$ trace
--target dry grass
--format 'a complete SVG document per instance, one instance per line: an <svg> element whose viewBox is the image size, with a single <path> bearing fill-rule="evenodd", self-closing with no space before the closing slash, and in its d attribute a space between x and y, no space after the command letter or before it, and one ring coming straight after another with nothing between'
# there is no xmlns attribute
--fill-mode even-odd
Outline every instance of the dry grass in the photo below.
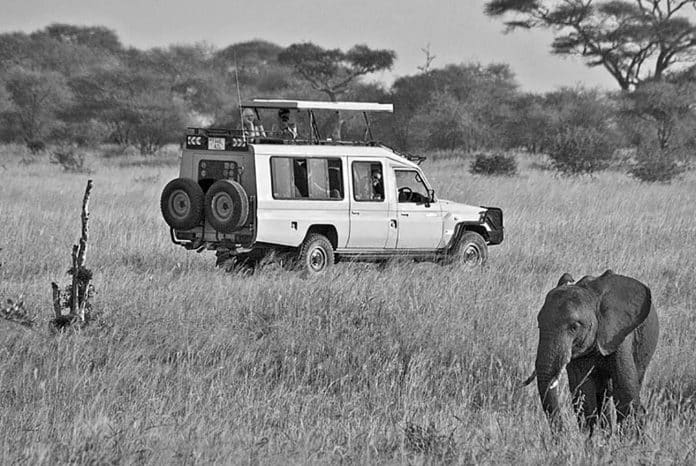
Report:
<svg viewBox="0 0 696 466"><path fill-rule="evenodd" d="M0 463L267 463L271 464L449 462L485 464L634 463L693 463L696 459L696 313L694 284L696 280L696 180L693 173L671 185L643 185L619 173L604 173L594 178L564 179L521 163L521 175L510 179L475 177L467 173L468 161L444 159L424 165L441 197L504 208L507 240L491 250L490 266L474 272L431 264L396 264L383 269L371 265L340 264L325 279L311 280L270 267L250 277L215 271L213 254L188 252L171 244L158 208L160 190L176 173L176 163L95 159L87 265L94 270L95 306L102 320L82 332L51 337L47 333L7 331L0 321L0 431ZM662 336L642 394L650 409L646 440L596 437L590 442L573 430L551 442L534 388L517 388L532 369L536 341L535 316L545 294L566 270L578 278L586 273L602 273L607 267L649 283L661 320ZM50 281L63 279L69 262L69 248L79 234L79 209L87 175L68 174L43 159L23 165L11 147L0 155L0 300L24 295L25 305L41 314L45 326L51 316Z"/></svg>

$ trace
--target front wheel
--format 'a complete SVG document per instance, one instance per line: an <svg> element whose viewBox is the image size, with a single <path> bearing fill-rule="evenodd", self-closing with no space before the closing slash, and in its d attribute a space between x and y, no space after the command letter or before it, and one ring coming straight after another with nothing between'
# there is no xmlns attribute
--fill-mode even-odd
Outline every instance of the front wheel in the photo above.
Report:
<svg viewBox="0 0 696 466"><path fill-rule="evenodd" d="M333 248L329 240L323 235L314 233L307 236L302 244L298 256L298 266L303 270L313 275L318 275L323 273L334 264L335 260Z"/></svg>
<svg viewBox="0 0 696 466"><path fill-rule="evenodd" d="M459 262L469 268L473 268L484 265L488 258L488 251L486 243L482 236L476 232L466 231L461 236L456 244L450 253L450 258L452 262Z"/></svg>

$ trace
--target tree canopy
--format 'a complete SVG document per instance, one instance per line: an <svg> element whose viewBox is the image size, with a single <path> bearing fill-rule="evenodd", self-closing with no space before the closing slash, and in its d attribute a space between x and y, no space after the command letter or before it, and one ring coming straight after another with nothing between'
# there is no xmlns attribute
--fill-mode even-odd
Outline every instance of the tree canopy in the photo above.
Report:
<svg viewBox="0 0 696 466"><path fill-rule="evenodd" d="M684 62L693 61L692 51L696 45L696 26L685 14L686 7L696 7L696 0L488 0L484 10L490 16L507 18L505 22L509 29L522 28L546 28L554 31L554 37L551 47L554 54L583 56L589 66L603 66L623 90L631 90L646 80L661 80L667 72Z"/></svg>
<svg viewBox="0 0 696 466"><path fill-rule="evenodd" d="M336 49L324 49L312 43L291 44L277 56L281 64L291 67L316 90L326 94L331 101L336 101L338 95L346 91L351 83L360 76L391 68L396 57L395 51L389 50L374 50L365 45L356 45L347 52Z"/></svg>

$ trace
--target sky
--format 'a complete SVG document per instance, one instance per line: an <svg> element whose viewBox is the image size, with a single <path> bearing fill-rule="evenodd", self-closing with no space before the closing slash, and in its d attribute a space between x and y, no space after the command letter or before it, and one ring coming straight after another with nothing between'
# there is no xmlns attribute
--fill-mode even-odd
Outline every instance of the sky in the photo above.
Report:
<svg viewBox="0 0 696 466"><path fill-rule="evenodd" d="M580 58L550 55L551 34L544 31L517 31L506 34L501 20L486 17L483 12L484 0L284 0L260 0L254 1L226 0L0 0L0 32L24 31L31 32L56 22L79 25L104 26L114 30L124 45L144 49L179 44L207 43L219 48L254 39L263 39L285 47L293 43L310 41L325 48L339 48L345 50L357 44L365 44L372 48L384 48L396 51L397 59L391 71L378 73L370 78L390 84L396 77L415 74L425 62L424 49L428 47L434 57L431 67L437 68L454 63L508 63L523 91L546 92L560 87L581 85L616 90L616 85L604 70L586 67Z"/></svg>

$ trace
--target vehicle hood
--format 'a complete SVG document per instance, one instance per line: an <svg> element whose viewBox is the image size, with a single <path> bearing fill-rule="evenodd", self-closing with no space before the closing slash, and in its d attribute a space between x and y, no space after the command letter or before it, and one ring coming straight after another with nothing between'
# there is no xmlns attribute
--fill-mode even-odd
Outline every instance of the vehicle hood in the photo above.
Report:
<svg viewBox="0 0 696 466"><path fill-rule="evenodd" d="M461 216L460 220L478 220L481 213L486 211L486 207L474 206L443 199L437 199L437 202L440 203L442 211L455 216Z"/></svg>

